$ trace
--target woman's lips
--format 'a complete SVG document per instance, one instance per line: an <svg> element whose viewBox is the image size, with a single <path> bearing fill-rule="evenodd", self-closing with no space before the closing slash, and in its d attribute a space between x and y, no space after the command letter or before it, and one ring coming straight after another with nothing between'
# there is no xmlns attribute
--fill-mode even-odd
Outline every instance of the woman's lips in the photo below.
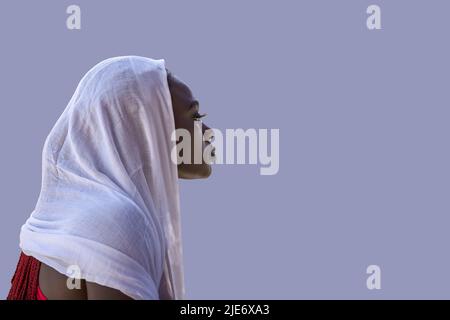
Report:
<svg viewBox="0 0 450 320"><path fill-rule="evenodd" d="M210 153L211 156L214 157L216 156L215 151L216 151L216 147L214 146L213 146ZM210 144L211 146L211 142L206 142L206 143L207 148Z"/></svg>

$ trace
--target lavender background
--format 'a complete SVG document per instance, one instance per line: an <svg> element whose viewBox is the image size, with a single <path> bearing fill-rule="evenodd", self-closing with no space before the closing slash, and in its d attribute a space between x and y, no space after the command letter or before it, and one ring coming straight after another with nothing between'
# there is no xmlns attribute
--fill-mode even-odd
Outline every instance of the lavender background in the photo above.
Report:
<svg viewBox="0 0 450 320"><path fill-rule="evenodd" d="M0 297L6 297L19 252L18 243L19 229L34 208L40 189L41 152L45 138L69 100L83 74L96 63L111 56L132 54L165 59L169 68L188 83L201 102L201 110L208 113L206 124L218 128L280 128L280 172L274 176L261 176L256 165L217 165L210 179L202 181L180 181L187 299L238 299L369 298L450 298L449 215L449 107L448 98L450 1L381 0L223 1L192 0L188 1L2 1L0 13L0 85L1 91L0 144L1 148L0 187L2 210L0 228ZM370 32L366 27L366 8L371 4L381 5L383 30ZM69 4L81 5L82 31L69 31L65 26ZM366 266L378 264L382 271L381 290L367 290L366 285Z"/></svg>

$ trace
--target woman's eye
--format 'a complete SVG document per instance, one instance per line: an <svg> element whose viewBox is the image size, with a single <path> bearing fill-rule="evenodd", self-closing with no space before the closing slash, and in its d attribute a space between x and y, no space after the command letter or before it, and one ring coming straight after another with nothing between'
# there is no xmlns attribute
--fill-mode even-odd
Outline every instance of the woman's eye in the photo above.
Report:
<svg viewBox="0 0 450 320"><path fill-rule="evenodd" d="M205 117L207 114L206 113L200 114L201 113L196 113L194 116L194 120L197 121L201 120L201 118Z"/></svg>

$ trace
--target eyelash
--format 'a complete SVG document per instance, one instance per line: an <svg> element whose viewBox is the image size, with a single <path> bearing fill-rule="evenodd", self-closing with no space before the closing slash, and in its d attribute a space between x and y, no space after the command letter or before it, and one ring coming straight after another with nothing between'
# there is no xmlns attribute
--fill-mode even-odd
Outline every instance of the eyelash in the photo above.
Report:
<svg viewBox="0 0 450 320"><path fill-rule="evenodd" d="M202 114L196 113L194 116L194 121L200 121L201 119L202 118L206 116L208 114L204 113Z"/></svg>

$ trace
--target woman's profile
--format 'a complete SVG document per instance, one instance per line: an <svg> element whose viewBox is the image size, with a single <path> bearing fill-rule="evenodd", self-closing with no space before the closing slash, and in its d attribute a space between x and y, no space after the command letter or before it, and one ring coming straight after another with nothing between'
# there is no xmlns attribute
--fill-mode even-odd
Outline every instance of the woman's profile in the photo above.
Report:
<svg viewBox="0 0 450 320"><path fill-rule="evenodd" d="M194 131L205 133L209 128L202 123L199 105L188 86L166 69L164 60L156 60L139 56L120 56L101 61L83 76L68 104L46 138L42 153L42 179L41 190L34 210L20 230L20 257L7 299L184 299L184 282L178 178L190 179L207 178L211 173L211 162L203 159L201 163L176 163L171 157L171 153L177 146L173 134L176 129L184 129L191 133L192 148L200 142L203 152L212 142L200 135L201 141L194 141Z"/></svg>

